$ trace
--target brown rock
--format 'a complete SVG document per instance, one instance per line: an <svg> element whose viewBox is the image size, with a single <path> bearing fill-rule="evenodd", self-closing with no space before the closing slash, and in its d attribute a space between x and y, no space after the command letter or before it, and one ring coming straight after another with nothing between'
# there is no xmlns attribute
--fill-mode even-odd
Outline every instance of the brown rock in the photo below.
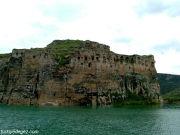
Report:
<svg viewBox="0 0 180 135"><path fill-rule="evenodd" d="M111 52L109 46L103 45L96 42L88 41L81 43L81 41L59 40L55 40L45 48L25 49L14 49L11 56L0 58L0 102L4 104L15 105L36 105L45 106L50 105L54 106L69 105L92 105L94 106L103 104L105 105L113 103L118 100L122 100L128 97L128 91L135 93L143 97L153 98L161 100L160 93L160 88L155 67L154 56L124 55ZM65 45L70 47L67 54L67 50L57 49L58 45ZM66 43L76 43L73 47Z"/></svg>

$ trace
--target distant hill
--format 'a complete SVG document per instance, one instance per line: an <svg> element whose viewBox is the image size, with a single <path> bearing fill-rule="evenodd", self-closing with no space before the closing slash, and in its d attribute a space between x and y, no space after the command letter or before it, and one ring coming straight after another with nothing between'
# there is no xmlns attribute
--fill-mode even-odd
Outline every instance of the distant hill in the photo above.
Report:
<svg viewBox="0 0 180 135"><path fill-rule="evenodd" d="M176 75L168 74L158 73L158 78L160 86L161 92L160 90L161 95L165 95L165 94L177 89L180 88L180 75Z"/></svg>
<svg viewBox="0 0 180 135"><path fill-rule="evenodd" d="M169 98L173 98L178 99L176 98L180 99L180 88L179 88L175 90L170 92L171 93L166 93L168 94L163 95L163 98L167 99L166 98L168 99Z"/></svg>
<svg viewBox="0 0 180 135"><path fill-rule="evenodd" d="M164 100L164 103L167 104L180 104L180 88L179 88L175 90L170 92L171 93L168 93L162 96Z"/></svg>

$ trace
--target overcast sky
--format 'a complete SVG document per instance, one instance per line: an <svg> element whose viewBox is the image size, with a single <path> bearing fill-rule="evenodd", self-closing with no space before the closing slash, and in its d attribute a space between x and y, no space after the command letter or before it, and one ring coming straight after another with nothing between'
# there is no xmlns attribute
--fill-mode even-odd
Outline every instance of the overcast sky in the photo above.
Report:
<svg viewBox="0 0 180 135"><path fill-rule="evenodd" d="M116 53L123 54L134 55L132 54L147 55L151 54L155 57L157 73L161 73L180 74L180 0L51 0L5 0L0 2L0 53L10 53L13 48L21 49L22 48L27 48L44 47L55 39L71 39L90 40L109 45L112 51Z"/></svg>

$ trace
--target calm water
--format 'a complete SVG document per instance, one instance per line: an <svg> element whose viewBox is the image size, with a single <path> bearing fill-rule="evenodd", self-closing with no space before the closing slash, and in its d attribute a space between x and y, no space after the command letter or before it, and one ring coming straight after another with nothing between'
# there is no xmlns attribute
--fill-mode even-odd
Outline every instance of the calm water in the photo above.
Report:
<svg viewBox="0 0 180 135"><path fill-rule="evenodd" d="M53 135L60 134L69 135L76 135L103 134L101 135L107 134L111 135L120 134L125 135L134 134L145 134L149 135L156 134L169 135L171 134L176 135L180 134L180 105L150 105L146 106L132 106L110 107L62 107L52 107L14 106L0 106L0 134L9 134L11 132L17 132L22 133L26 131L28 134L31 133L35 135L37 134L48 135L52 134ZM9 133L4 133L8 131Z"/></svg>

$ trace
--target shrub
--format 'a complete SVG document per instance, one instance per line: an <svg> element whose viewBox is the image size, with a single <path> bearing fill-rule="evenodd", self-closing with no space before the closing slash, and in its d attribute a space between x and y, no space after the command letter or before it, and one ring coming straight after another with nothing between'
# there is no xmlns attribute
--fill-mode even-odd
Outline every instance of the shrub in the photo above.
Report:
<svg viewBox="0 0 180 135"><path fill-rule="evenodd" d="M124 61L127 63L130 61L127 59Z"/></svg>
<svg viewBox="0 0 180 135"><path fill-rule="evenodd" d="M120 60L119 59L115 59L116 62Z"/></svg>
<svg viewBox="0 0 180 135"><path fill-rule="evenodd" d="M143 100L142 99L142 97L136 94L129 91L128 92L128 98L127 96L126 100L137 101Z"/></svg>
<svg viewBox="0 0 180 135"><path fill-rule="evenodd" d="M124 85L123 81L122 80L120 83L121 89Z"/></svg>
<svg viewBox="0 0 180 135"><path fill-rule="evenodd" d="M144 77L141 81L142 83L147 81L146 80Z"/></svg>
<svg viewBox="0 0 180 135"><path fill-rule="evenodd" d="M125 60L122 58L118 59L120 58L116 58L115 61L117 62L118 61L123 62Z"/></svg>
<svg viewBox="0 0 180 135"><path fill-rule="evenodd" d="M136 61L132 59L133 60L129 60L131 64L132 63L135 63Z"/></svg>
<svg viewBox="0 0 180 135"><path fill-rule="evenodd" d="M143 87L144 90L147 91L148 91L148 88Z"/></svg>
<svg viewBox="0 0 180 135"><path fill-rule="evenodd" d="M118 97L118 93L116 92L117 93L113 93L110 95L117 97Z"/></svg>
<svg viewBox="0 0 180 135"><path fill-rule="evenodd" d="M159 103L156 99L152 99L151 104L159 104Z"/></svg>
<svg viewBox="0 0 180 135"><path fill-rule="evenodd" d="M58 61L60 60L61 57L61 60L58 65L60 66L64 66L65 64L69 64L70 60L69 62L69 57L65 58L67 57L61 56L60 57L60 58L58 56L54 56L55 60Z"/></svg>
<svg viewBox="0 0 180 135"><path fill-rule="evenodd" d="M61 63L60 61L59 66L64 66L65 64L69 64L69 60L67 59L61 59Z"/></svg>
<svg viewBox="0 0 180 135"><path fill-rule="evenodd" d="M123 62L125 60L122 58L120 58L120 62Z"/></svg>
<svg viewBox="0 0 180 135"><path fill-rule="evenodd" d="M54 56L55 60L55 61L59 61L61 59L57 56Z"/></svg>
<svg viewBox="0 0 180 135"><path fill-rule="evenodd" d="M161 95L158 93L155 94L159 97Z"/></svg>

